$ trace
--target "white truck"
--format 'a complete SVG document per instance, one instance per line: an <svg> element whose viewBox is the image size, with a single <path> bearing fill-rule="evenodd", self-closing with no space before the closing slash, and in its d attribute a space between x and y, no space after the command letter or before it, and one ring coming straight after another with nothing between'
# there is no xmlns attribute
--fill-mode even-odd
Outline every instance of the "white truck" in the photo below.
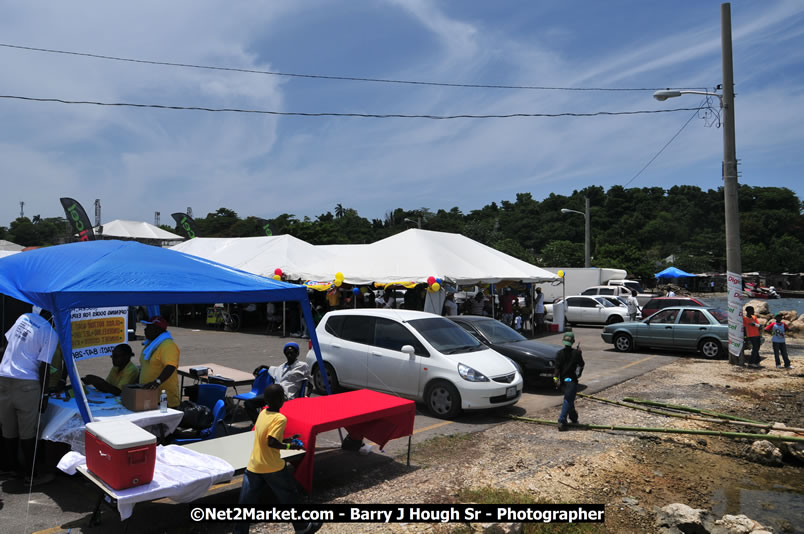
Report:
<svg viewBox="0 0 804 534"><path fill-rule="evenodd" d="M624 280L627 274L625 270L619 269L597 268L575 268L553 267L545 267L545 269L553 273L564 272L564 284L546 283L539 285L545 297L545 303L549 303L564 296L580 295L585 289L595 286L608 285L609 282L615 280Z"/></svg>

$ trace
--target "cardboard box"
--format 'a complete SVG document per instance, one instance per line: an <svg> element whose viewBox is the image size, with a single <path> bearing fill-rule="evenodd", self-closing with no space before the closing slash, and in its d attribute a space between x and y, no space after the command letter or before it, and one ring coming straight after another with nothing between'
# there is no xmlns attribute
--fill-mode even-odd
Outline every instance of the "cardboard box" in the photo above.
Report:
<svg viewBox="0 0 804 534"><path fill-rule="evenodd" d="M150 483L154 477L156 437L145 430L128 421L87 422L85 433L85 449L87 468L113 489L119 490Z"/></svg>
<svg viewBox="0 0 804 534"><path fill-rule="evenodd" d="M132 411L139 411L154 410L159 408L159 397L161 390L157 388L152 390L142 388L141 386L132 384L122 388L121 393L121 399L122 405Z"/></svg>

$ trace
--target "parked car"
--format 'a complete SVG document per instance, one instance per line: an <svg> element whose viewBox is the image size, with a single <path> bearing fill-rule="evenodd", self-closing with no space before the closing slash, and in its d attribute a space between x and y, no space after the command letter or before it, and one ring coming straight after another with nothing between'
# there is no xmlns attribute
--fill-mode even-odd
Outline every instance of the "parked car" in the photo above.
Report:
<svg viewBox="0 0 804 534"><path fill-rule="evenodd" d="M314 352L309 350L306 360L311 369L315 389L320 393L325 393L322 372L325 372L333 392L341 386L351 388L367 388L424 402L433 415L443 418L453 418L463 410L476 410L511 405L518 401L522 393L523 379L512 361L484 345L455 323L443 317L421 311L385 309L355 309L330 312L323 317L316 329L325 369L320 368Z"/></svg>
<svg viewBox="0 0 804 534"><path fill-rule="evenodd" d="M553 376L556 360L563 347L528 339L513 329L494 318L466 315L448 317L482 343L490 347L499 353L509 358L518 365L520 373L525 381L541 377L549 377Z"/></svg>
<svg viewBox="0 0 804 534"><path fill-rule="evenodd" d="M621 297L626 298L632 294L632 290L629 285L625 285L613 283L615 281L609 281L609 285L592 286L581 292L581 295L588 296L593 296L597 295ZM647 303L654 295L638 290L637 299L640 305L641 306Z"/></svg>
<svg viewBox="0 0 804 534"><path fill-rule="evenodd" d="M728 314L719 308L692 306L675 306L666 308L641 321L629 322L606 326L601 334L604 341L613 344L615 349L622 352L630 351L640 347L646 347L698 351L706 358L717 359L726 353L728 342Z"/></svg>
<svg viewBox="0 0 804 534"><path fill-rule="evenodd" d="M571 296L566 298L566 320L568 324L610 324L629 320L627 308L616 305L602 297L584 296ZM562 305L563 299L557 299L555 303L545 305L545 315L548 320L552 320L553 314L553 307Z"/></svg>
<svg viewBox="0 0 804 534"><path fill-rule="evenodd" d="M701 306L699 307L709 306L705 302L699 299L691 297L656 297L647 302L642 309L642 317L647 318L660 310L668 307L679 306Z"/></svg>

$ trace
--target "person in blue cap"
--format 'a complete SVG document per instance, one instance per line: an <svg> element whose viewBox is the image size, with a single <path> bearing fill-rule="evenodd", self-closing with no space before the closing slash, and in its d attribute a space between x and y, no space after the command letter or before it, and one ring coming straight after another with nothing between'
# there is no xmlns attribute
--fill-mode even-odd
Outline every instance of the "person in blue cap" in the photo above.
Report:
<svg viewBox="0 0 804 534"><path fill-rule="evenodd" d="M312 380L309 368L306 362L297 360L301 350L296 342L289 342L284 345L283 352L287 362L279 366L268 366L262 365L256 368L253 373L255 377L266 368L275 383L279 385L284 389L286 399L294 399L300 395L302 384L306 381L310 384ZM251 420L255 423L260 411L265 405L265 400L261 394L251 399L244 401L244 407ZM313 389L309 384L305 392L308 396Z"/></svg>

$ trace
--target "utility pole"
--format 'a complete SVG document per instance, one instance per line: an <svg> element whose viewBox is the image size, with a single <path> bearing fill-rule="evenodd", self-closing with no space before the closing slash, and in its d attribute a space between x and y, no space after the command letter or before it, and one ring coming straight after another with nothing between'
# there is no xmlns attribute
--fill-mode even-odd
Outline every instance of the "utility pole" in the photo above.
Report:
<svg viewBox="0 0 804 534"><path fill-rule="evenodd" d="M95 209L95 227L99 227L101 224L101 206L100 199L95 199L94 205Z"/></svg>
<svg viewBox="0 0 804 534"><path fill-rule="evenodd" d="M24 201L20 201L20 218L23 218L24 216L24 206L25 202Z"/></svg>
<svg viewBox="0 0 804 534"><path fill-rule="evenodd" d="M160 213L159 211L155 211L154 220L155 221L154 224L155 226L159 226L160 224Z"/></svg>
<svg viewBox="0 0 804 534"><path fill-rule="evenodd" d="M585 267L590 269L591 265L591 236L590 213L590 201L588 195L585 198L585 210L584 214L585 218Z"/></svg>
<svg viewBox="0 0 804 534"><path fill-rule="evenodd" d="M723 84L722 88L724 160L723 167L727 267L729 322L729 363L739 364L742 351L742 280L738 196L738 181L735 132L734 97L731 22L730 3L722 3L721 8L721 27Z"/></svg>

